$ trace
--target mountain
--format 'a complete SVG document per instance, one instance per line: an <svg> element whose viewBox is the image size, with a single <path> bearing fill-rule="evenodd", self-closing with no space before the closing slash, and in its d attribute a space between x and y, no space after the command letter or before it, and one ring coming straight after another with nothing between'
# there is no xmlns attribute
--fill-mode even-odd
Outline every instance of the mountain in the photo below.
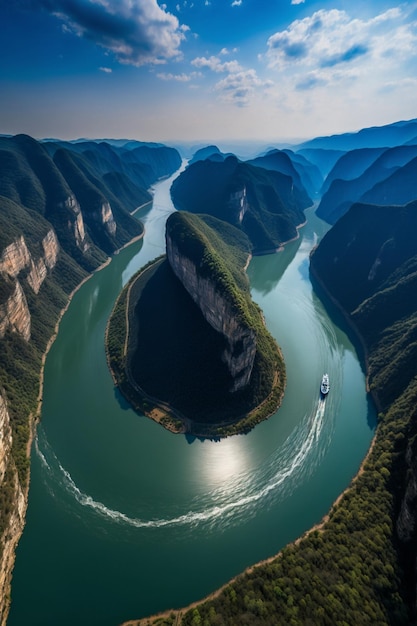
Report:
<svg viewBox="0 0 417 626"><path fill-rule="evenodd" d="M415 169L414 159L417 155L417 146L400 146L387 149L377 156L377 152L359 151L359 160L363 166L357 165L355 169L359 172L370 159L371 163L358 178L348 179L352 169L349 164L354 161L358 151L354 151L349 160L347 153L335 167L343 178L333 179L323 196L317 210L317 214L330 223L335 223L349 208L355 201L374 202L378 204L403 203L409 202L417 197L413 180L413 173ZM401 185L396 192L396 185ZM389 187L391 192L386 194ZM388 181L384 186L383 181ZM375 192L371 191L375 188Z"/></svg>
<svg viewBox="0 0 417 626"><path fill-rule="evenodd" d="M182 161L177 151L163 146L136 145L129 150L101 142L40 142L26 135L0 138L0 479L0 621L5 624L10 598L10 583L15 547L23 529L27 498L29 460L27 452L38 410L42 359L61 313L68 302L70 295L84 279L118 249L143 233L143 225L130 213L134 208L153 199L148 187L161 177L173 173Z"/></svg>
<svg viewBox="0 0 417 626"><path fill-rule="evenodd" d="M210 160L198 161L189 166L174 182L171 189L172 199L177 209L197 213L204 213L226 221L241 228L248 236L252 243L254 252L259 253L278 249L283 243L297 237L297 227L305 223L304 209L312 203L304 189L297 188L290 176L241 162L234 156L229 156L224 161L216 162Z"/></svg>
<svg viewBox="0 0 417 626"><path fill-rule="evenodd" d="M324 137L318 137L292 147L296 151L311 149L338 150L348 151L360 148L381 147L390 147L404 144L414 139L417 135L417 119L413 119L408 121L401 121L378 127L373 127L362 129L357 132L340 134Z"/></svg>
<svg viewBox="0 0 417 626"><path fill-rule="evenodd" d="M337 500L323 521L277 555L246 570L209 597L181 610L128 623L137 626L212 624L272 624L279 626L291 624L372 624L406 626L416 623L417 526L416 521L417 462L417 241L415 236L417 223L417 201L403 207L355 205L331 228L311 255L310 267L316 292L335 315L335 303L348 323L347 331L359 339L365 352L369 384L379 411L379 424L373 444L358 474L349 487Z"/></svg>
<svg viewBox="0 0 417 626"><path fill-rule="evenodd" d="M282 150L274 149L267 152L265 155L246 161L246 163L269 170L276 171L291 177L300 194L308 193L310 197L314 196L320 188L322 182L322 178L319 169L302 156L295 153L289 150Z"/></svg>
<svg viewBox="0 0 417 626"><path fill-rule="evenodd" d="M310 163L317 167L323 179L325 179L338 160L347 151L339 150L316 148L297 149L293 147L295 154L305 158Z"/></svg>

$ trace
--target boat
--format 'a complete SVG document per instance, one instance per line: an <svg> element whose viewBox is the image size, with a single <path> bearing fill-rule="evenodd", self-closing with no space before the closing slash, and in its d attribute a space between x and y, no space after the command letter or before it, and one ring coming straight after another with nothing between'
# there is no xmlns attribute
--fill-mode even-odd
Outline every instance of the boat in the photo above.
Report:
<svg viewBox="0 0 417 626"><path fill-rule="evenodd" d="M328 393L330 388L329 381L329 375L326 373L325 373L322 378L320 389L322 396L326 396Z"/></svg>

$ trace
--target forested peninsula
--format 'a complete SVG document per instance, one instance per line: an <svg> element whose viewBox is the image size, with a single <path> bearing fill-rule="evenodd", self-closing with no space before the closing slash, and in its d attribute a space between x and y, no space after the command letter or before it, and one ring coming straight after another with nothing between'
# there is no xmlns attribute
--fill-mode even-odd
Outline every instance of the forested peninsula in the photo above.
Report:
<svg viewBox="0 0 417 626"><path fill-rule="evenodd" d="M337 500L321 523L268 561L253 566L207 598L186 608L126 623L130 626L173 625L205 626L278 625L385 625L408 626L417 622L417 526L416 522L417 486L417 246L416 233L417 205L415 200L405 204L368 204L361 200L351 204L337 220L330 214L328 220L336 222L311 255L310 272L317 293L334 314L335 304L341 315L341 323L351 335L362 356L370 392L378 410L378 425L372 446L352 484ZM410 169L416 176L415 149L415 126L413 122L366 130L354 135L319 138L300 148L298 154L308 155L330 178L344 179L359 198L383 188L391 174L381 163L381 154L385 154L385 162L396 163L395 180L409 180ZM408 142L412 149L404 151L392 144ZM361 150L361 158L349 158L349 153ZM375 171L382 184L375 186ZM368 141L373 150L365 149ZM406 193L413 193L409 184Z"/></svg>
<svg viewBox="0 0 417 626"><path fill-rule="evenodd" d="M133 405L172 431L202 436L217 437L248 431L257 423L274 413L282 400L285 384L285 368L281 352L265 326L261 312L251 298L245 268L251 256L251 245L245 234L230 224L209 216L199 216L184 212L175 212L167 219L166 230L167 259L158 261L132 278L121 294L109 322L106 340L109 363L115 380L122 392Z"/></svg>

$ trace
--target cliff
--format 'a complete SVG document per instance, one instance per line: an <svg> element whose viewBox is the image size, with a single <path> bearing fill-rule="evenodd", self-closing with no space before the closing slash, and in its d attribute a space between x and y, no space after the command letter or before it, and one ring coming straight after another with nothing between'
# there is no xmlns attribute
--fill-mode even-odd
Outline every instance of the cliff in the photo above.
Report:
<svg viewBox="0 0 417 626"><path fill-rule="evenodd" d="M107 356L114 380L131 405L173 432L189 433L201 437L222 437L249 431L258 423L274 414L281 404L286 382L285 365L279 348L265 326L261 310L251 299L248 279L245 269L251 254L250 242L244 233L232 225L207 215L198 216L184 212L173 212L166 222L166 255L137 273L121 293L109 321L106 337Z"/></svg>
<svg viewBox="0 0 417 626"><path fill-rule="evenodd" d="M220 288L215 276L206 273L203 264L214 264L214 250L208 251L207 244L199 263L191 258L187 254L186 246L179 242L175 233L180 226L173 223L181 219L178 214L173 214L167 222L166 239L167 258L173 271L200 310L205 320L218 332L224 336L226 343L222 356L234 381L230 390L234 392L242 389L249 383L253 367L257 347L256 334L254 330L243 316L238 315L239 304L236 300L235 291ZM198 233L192 232L190 237L198 237ZM203 262L204 253L206 257Z"/></svg>
<svg viewBox="0 0 417 626"><path fill-rule="evenodd" d="M70 295L85 278L119 248L143 233L143 225L129 212L152 198L147 188L160 177L172 173L181 161L178 152L160 145L148 149L145 144L138 151L111 146L103 142L57 142L41 143L25 135L0 138L0 625L4 624L7 618L14 551L23 528L29 477L29 453L35 419L38 415L42 358Z"/></svg>
<svg viewBox="0 0 417 626"><path fill-rule="evenodd" d="M0 302L0 339L4 337L8 329L17 332L28 342L30 337L31 318L25 294L18 277L25 271L25 281L32 291L37 295L49 271L52 271L56 264L59 248L56 236L53 230L49 230L47 234L41 241L43 255L34 259L29 251L23 235L4 249L0 261L0 279L11 286L11 292L4 302Z"/></svg>
<svg viewBox="0 0 417 626"><path fill-rule="evenodd" d="M11 575L15 558L15 548L23 530L26 507L26 499L20 483L16 466L11 452L12 446L12 431L8 409L2 394L0 392L0 490L2 507L6 506L12 508L7 520L2 517L0 527L1 532L0 543L2 557L0 561L0 625L5 626L7 619L10 601L10 591Z"/></svg>
<svg viewBox="0 0 417 626"><path fill-rule="evenodd" d="M198 214L207 214L227 222L241 229L251 241L254 254L271 252L280 248L282 244L298 237L298 227L305 223L304 209L312 204L295 168L291 168L292 176L273 169L267 169L258 165L262 160L256 161L257 165L239 161L233 154L220 161L208 160L193 162L173 183L171 190L172 199L177 209ZM288 156L284 155L285 159L289 160Z"/></svg>
<svg viewBox="0 0 417 626"><path fill-rule="evenodd" d="M383 451L379 461L389 480L385 497L391 500L392 545L388 549L395 549L397 562L401 569L401 587L414 620L417 610L417 369L417 244L415 237L417 225L417 200L403 206L380 206L360 204L353 205L327 234L311 257L311 271L332 298L344 312L361 339L366 353L368 384L380 412L381 421L377 433L377 445Z"/></svg>

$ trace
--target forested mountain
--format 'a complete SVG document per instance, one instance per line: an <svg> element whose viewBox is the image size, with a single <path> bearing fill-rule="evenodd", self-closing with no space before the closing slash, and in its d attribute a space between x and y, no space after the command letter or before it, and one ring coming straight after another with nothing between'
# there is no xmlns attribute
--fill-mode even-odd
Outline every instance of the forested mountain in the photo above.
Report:
<svg viewBox="0 0 417 626"><path fill-rule="evenodd" d="M181 163L180 153L168 147L140 145L129 150L101 142L39 142L26 135L0 138L0 463L0 622L8 611L10 575L14 557L14 548L22 530L24 521L29 460L27 452L39 395L42 358L61 312L73 290L117 249L143 233L143 226L130 212L141 204L152 201L149 186L159 178L175 171Z"/></svg>
<svg viewBox="0 0 417 626"><path fill-rule="evenodd" d="M381 135L386 142L375 148L377 132L372 129L360 137L370 138L368 146L343 151L335 161L328 190L336 183L348 185L368 175L368 183L360 193L373 203L351 202L344 215L340 216L311 255L310 270L315 289L327 306L340 309L363 354L370 388L379 413L376 437L362 469L349 488L335 504L322 524L268 562L255 566L226 585L210 598L179 611L130 623L145 626L156 623L160 626L201 624L230 626L270 624L329 624L411 626L417 620L417 409L417 190L413 181L415 147L412 139L406 146L389 147L389 142L415 131L400 123ZM325 167L325 157L330 162L333 156L326 150L313 148L308 150L310 161ZM347 148L343 137L336 145Z"/></svg>
<svg viewBox="0 0 417 626"><path fill-rule="evenodd" d="M235 156L229 156L224 161L216 162L210 160L198 161L189 166L174 182L171 189L172 199L177 209L197 213L205 213L221 219L241 228L251 240L255 253L277 250L283 243L297 237L297 227L305 222L304 209L313 203L300 183L298 187L292 178L278 171L269 170L239 161Z"/></svg>
<svg viewBox="0 0 417 626"><path fill-rule="evenodd" d="M301 194L307 192L311 198L315 196L320 189L323 179L318 167L311 163L301 155L298 155L290 150L280 150L274 149L261 156L260 156L245 162L268 170L276 171L291 177L295 186Z"/></svg>

